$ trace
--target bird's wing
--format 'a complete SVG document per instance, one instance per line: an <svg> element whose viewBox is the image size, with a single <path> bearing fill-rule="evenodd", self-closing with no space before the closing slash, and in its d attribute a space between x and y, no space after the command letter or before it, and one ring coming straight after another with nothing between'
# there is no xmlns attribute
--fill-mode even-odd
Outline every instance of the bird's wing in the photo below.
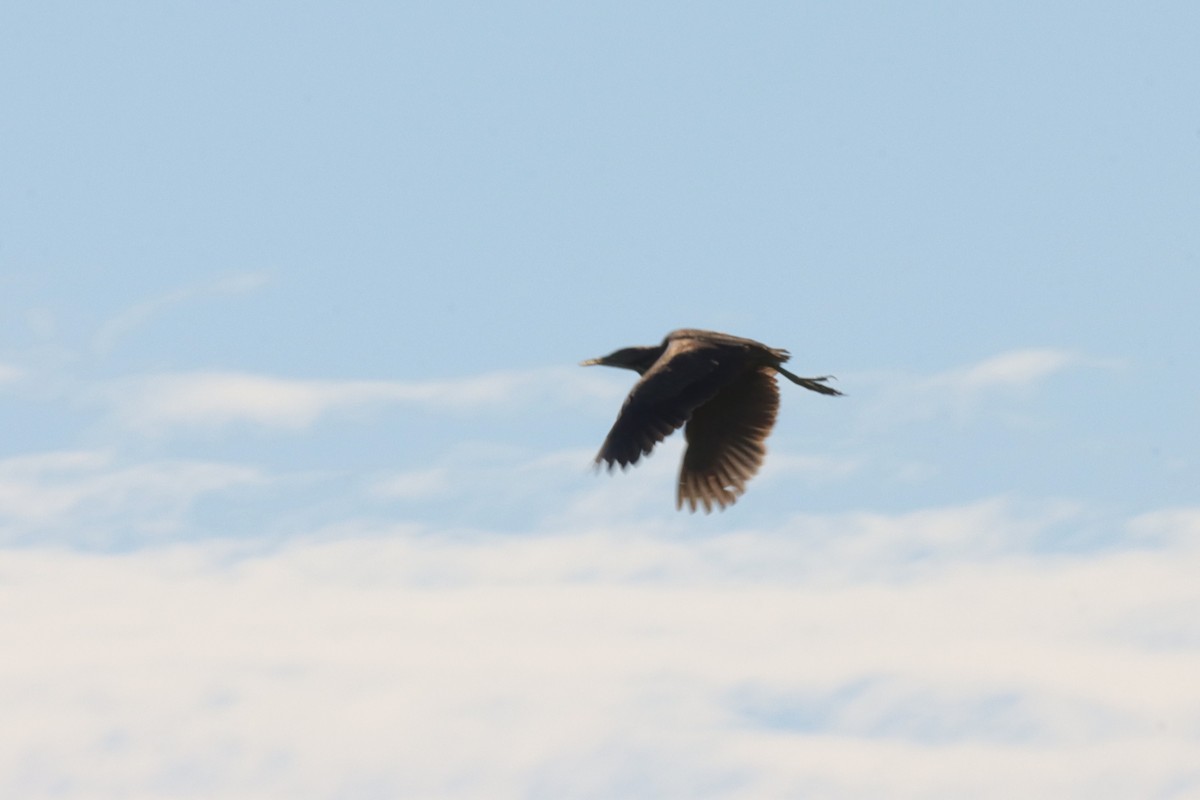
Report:
<svg viewBox="0 0 1200 800"><path fill-rule="evenodd" d="M779 405L779 392L773 371L767 366L748 372L722 389L708 402L695 409L685 429L688 445L682 464L677 493L677 509L686 503L693 512L700 503L707 514L715 504L720 510L735 502L762 464L766 450L764 443L775 422Z"/></svg>
<svg viewBox="0 0 1200 800"><path fill-rule="evenodd" d="M670 340L663 353L632 389L595 460L597 464L604 463L611 469L615 465L625 467L633 463L686 422L696 408L713 397L741 366L728 358L721 358L723 348L691 339Z"/></svg>

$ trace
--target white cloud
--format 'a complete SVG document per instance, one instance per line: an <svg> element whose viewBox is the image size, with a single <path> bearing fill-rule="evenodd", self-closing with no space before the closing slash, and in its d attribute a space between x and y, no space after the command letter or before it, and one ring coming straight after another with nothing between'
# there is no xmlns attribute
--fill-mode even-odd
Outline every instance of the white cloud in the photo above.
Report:
<svg viewBox="0 0 1200 800"><path fill-rule="evenodd" d="M819 523L805 518L775 532L692 537L609 530L530 537L452 536L399 527L390 534L300 542L272 552L238 556L235 544L186 545L118 556L93 556L36 549L0 550L0 632L12 657L0 661L0 697L7 723L0 732L0 790L8 797L153 797L189 792L224 797L631 797L1143 797L1200 792L1195 756L1200 730L1200 627L1191 611L1200 601L1197 511L1130 523L1175 528L1159 543L1081 556L1038 557L1019 545L986 562L964 557L961 541L994 542L1015 531L1052 525L1062 514L1052 507L1029 515L995 502L859 521L850 536L925 542L931 549L918 581L902 579L903 568L854 570L864 553L829 547ZM1153 617L1158 627L1150 640L1142 625ZM821 580L822 565L841 579Z"/></svg>
<svg viewBox="0 0 1200 800"><path fill-rule="evenodd" d="M102 355L111 351L120 339L157 316L161 315L178 306L204 297L239 295L251 292L267 284L270 279L266 272L245 272L229 275L207 283L185 287L134 305L106 321L97 332L93 341L93 349Z"/></svg>
<svg viewBox="0 0 1200 800"><path fill-rule="evenodd" d="M1051 377L1071 368L1089 364L1098 364L1070 351L1050 348L1034 348L1006 352L963 367L952 369L912 382L911 391L927 402L949 404L960 408L968 404L979 402L984 397L1001 393L1025 392Z"/></svg>
<svg viewBox="0 0 1200 800"><path fill-rule="evenodd" d="M0 385L15 382L21 378L24 374L23 370L11 365L0 363Z"/></svg>
<svg viewBox="0 0 1200 800"><path fill-rule="evenodd" d="M771 480L788 475L802 475L812 479L823 480L842 479L852 474L862 466L862 459L858 458L815 455L803 455L771 452L765 461L760 478L764 480Z"/></svg>
<svg viewBox="0 0 1200 800"><path fill-rule="evenodd" d="M413 470L397 473L380 478L373 482L368 490L370 494L376 497L389 500L393 499L402 500L417 499L442 494L448 489L450 482L449 470L443 467L436 467L431 469Z"/></svg>
<svg viewBox="0 0 1200 800"><path fill-rule="evenodd" d="M933 377L930 382L952 390L965 391L977 391L1001 387L1018 388L1025 387L1044 379L1080 362L1079 357L1068 351L1042 348L1012 351L995 356L973 365L943 373Z"/></svg>
<svg viewBox="0 0 1200 800"><path fill-rule="evenodd" d="M1200 509L1185 507L1158 510L1140 515L1130 522L1130 531L1144 541L1157 544L1173 543L1181 546L1200 547Z"/></svg>
<svg viewBox="0 0 1200 800"><path fill-rule="evenodd" d="M1081 366L1114 366L1113 362L1094 359L1066 350L1050 348L1031 348L1002 353L975 363L924 376L916 376L890 373L860 376L860 382L866 385L877 384L879 388L876 399L868 405L868 414L873 426L883 423L890 425L906 420L950 417L961 421L971 416L987 403L1023 397L1052 377Z"/></svg>
<svg viewBox="0 0 1200 800"><path fill-rule="evenodd" d="M168 459L135 464L120 464L109 452L73 451L36 454L0 460L0 539L27 541L51 536L77 543L108 544L114 533L124 538L136 533L164 534L175 529L196 500L207 494L264 482L264 476L253 467L185 459Z"/></svg>
<svg viewBox="0 0 1200 800"><path fill-rule="evenodd" d="M578 371L555 368L538 370L499 372L459 379L424 381L362 380L303 380L239 372L189 372L160 374L114 382L99 394L126 427L149 432L163 432L175 427L218 426L240 423L287 429L305 429L324 415L351 409L406 404L457 412L507 405L527 399L559 399L594 403L611 395L612 386Z"/></svg>

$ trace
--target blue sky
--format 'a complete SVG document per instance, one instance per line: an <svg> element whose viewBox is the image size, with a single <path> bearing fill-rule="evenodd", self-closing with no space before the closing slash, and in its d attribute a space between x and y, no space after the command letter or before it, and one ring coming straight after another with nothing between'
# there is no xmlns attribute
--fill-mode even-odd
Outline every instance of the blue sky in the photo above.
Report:
<svg viewBox="0 0 1200 800"><path fill-rule="evenodd" d="M1200 272L1200 12L1189 3L757 4L10 3L0 13L0 632L12 651L0 667L0 794L25 797L713 797L1189 797L1200 793L1200 588L1200 389L1194 367ZM706 518L672 509L681 442L672 439L632 472L597 476L588 467L634 376L575 364L682 326L719 329L790 349L799 374L836 374L847 397L833 400L786 386L766 466L734 508Z"/></svg>

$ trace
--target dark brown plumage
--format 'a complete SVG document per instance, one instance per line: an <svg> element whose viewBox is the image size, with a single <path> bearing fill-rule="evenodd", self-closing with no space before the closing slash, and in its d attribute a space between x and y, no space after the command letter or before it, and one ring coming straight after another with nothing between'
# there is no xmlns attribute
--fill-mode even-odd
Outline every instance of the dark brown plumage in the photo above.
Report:
<svg viewBox="0 0 1200 800"><path fill-rule="evenodd" d="M827 395L842 394L824 383L832 377L802 378L782 368L790 353L751 340L711 331L687 329L672 331L659 346L624 348L603 357L584 361L582 365L605 365L635 370L641 377L626 399L617 419L594 461L625 469L682 425L687 443L678 483L677 509L687 503L691 512L701 504L706 513L733 504L759 469L766 453L765 441L775 422L779 404L776 371L802 387Z"/></svg>

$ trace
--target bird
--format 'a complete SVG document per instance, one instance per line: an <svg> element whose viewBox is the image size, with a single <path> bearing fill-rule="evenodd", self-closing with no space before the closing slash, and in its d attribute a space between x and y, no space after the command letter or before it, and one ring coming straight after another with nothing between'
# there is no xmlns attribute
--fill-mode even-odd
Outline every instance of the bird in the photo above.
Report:
<svg viewBox="0 0 1200 800"><path fill-rule="evenodd" d="M659 345L622 348L604 356L583 361L580 366L600 365L634 370L641 376L630 392L594 461L597 470L603 463L610 472L619 465L623 471L683 425L687 444L677 484L676 509L681 510L686 503L693 514L701 505L707 515L715 507L722 511L744 493L747 482L757 473L766 455L765 440L774 426L779 406L776 372L798 385L823 395L839 396L843 393L826 384L834 376L808 378L795 375L781 365L790 359L789 351L768 346L754 340L706 330L682 329L670 332Z"/></svg>

